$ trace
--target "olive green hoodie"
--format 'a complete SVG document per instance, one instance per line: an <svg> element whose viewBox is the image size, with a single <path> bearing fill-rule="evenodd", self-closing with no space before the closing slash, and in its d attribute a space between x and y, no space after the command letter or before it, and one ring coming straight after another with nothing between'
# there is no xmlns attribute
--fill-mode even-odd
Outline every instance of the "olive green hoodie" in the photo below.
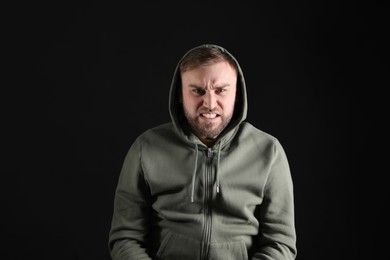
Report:
<svg viewBox="0 0 390 260"><path fill-rule="evenodd" d="M179 62L175 70L170 90L169 109L172 121L146 131L137 138L129 150L123 164L115 194L114 210L108 245L113 260L138 259L172 259L176 260L195 259L212 259L225 260L258 259L270 260L295 259L296 253L296 237L294 221L293 185L288 162L284 150L276 138L256 128L245 120L247 112L246 86L242 71L236 59L226 50L218 45L206 44L211 48L219 48L233 57L238 67L237 101L231 122L212 147L207 147L188 130L179 96L180 81Z"/></svg>

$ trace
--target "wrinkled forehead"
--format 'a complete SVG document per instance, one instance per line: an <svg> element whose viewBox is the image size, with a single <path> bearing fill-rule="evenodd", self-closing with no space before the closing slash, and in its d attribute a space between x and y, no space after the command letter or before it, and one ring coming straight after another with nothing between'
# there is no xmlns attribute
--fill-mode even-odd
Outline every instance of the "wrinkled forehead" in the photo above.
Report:
<svg viewBox="0 0 390 260"><path fill-rule="evenodd" d="M237 82L237 72L234 67L232 67L227 61L222 61L217 63L207 65L199 66L196 68L181 73L181 80L183 85L186 85L190 84L195 85L200 87L213 86L223 85L230 86L235 86Z"/></svg>

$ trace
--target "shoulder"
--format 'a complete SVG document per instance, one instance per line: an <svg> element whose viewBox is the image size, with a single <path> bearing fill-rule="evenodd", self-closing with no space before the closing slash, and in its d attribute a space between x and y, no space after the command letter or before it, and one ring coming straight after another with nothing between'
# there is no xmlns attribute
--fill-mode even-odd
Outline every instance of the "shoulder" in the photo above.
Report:
<svg viewBox="0 0 390 260"><path fill-rule="evenodd" d="M253 146L258 148L263 148L267 150L272 151L278 150L283 148L278 138L273 135L272 134L258 128L248 122L242 122L239 126L236 139L238 140L240 144L243 144L247 146Z"/></svg>
<svg viewBox="0 0 390 260"><path fill-rule="evenodd" d="M254 139L260 141L277 142L277 138L271 134L260 129L248 122L242 122L240 126L238 132L239 130L239 134L241 137Z"/></svg>
<svg viewBox="0 0 390 260"><path fill-rule="evenodd" d="M151 141L155 141L159 139L164 139L171 135L173 135L174 130L173 125L172 123L165 123L148 129L143 132L138 136L137 140L140 142Z"/></svg>
<svg viewBox="0 0 390 260"><path fill-rule="evenodd" d="M262 130L247 122L243 122L240 126L238 136L239 144L248 148L251 147L258 151L262 154L266 153L273 157L281 155L285 156L285 152L283 147L281 143L278 138L271 134Z"/></svg>
<svg viewBox="0 0 390 260"><path fill-rule="evenodd" d="M137 141L142 147L147 148L154 149L160 147L163 149L168 149L168 147L174 147L182 145L188 145L188 141L184 138L181 133L179 133L172 122L168 122L151 128L145 131L137 137Z"/></svg>

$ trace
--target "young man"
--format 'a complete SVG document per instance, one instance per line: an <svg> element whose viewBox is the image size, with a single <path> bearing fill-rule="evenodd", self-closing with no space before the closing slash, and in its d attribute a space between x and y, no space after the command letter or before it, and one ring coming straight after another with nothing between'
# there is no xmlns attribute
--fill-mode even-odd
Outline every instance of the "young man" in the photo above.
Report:
<svg viewBox="0 0 390 260"><path fill-rule="evenodd" d="M288 162L284 150L277 139L246 122L247 106L246 87L242 71L236 59L224 48L216 45L204 44L188 51L179 62L175 70L170 90L169 108L172 122L147 130L136 139L125 158L116 190L112 224L109 236L109 248L113 260L136 259L212 259L229 260L252 259L275 260L296 259L296 235L294 223L294 210L293 185Z"/></svg>

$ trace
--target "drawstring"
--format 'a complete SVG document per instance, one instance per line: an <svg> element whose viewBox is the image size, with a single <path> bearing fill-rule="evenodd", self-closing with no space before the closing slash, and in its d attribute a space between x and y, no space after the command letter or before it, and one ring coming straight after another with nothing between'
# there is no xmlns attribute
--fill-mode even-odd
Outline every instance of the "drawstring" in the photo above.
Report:
<svg viewBox="0 0 390 260"><path fill-rule="evenodd" d="M198 156L198 145L199 144L195 143L195 148L196 152L195 161L194 169L192 179L191 197L191 203L194 202L194 195L195 183L195 179L197 170Z"/></svg>
<svg viewBox="0 0 390 260"><path fill-rule="evenodd" d="M219 178L219 168L220 160L221 146L222 146L220 141L219 143L218 150L217 159L216 176L216 191L217 193L221 192L219 190L220 185Z"/></svg>

